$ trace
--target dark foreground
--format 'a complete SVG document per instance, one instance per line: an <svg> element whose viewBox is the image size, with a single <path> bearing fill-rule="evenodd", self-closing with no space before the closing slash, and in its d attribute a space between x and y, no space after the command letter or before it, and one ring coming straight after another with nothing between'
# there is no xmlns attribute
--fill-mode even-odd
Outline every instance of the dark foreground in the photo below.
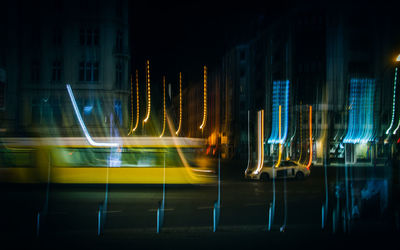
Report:
<svg viewBox="0 0 400 250"><path fill-rule="evenodd" d="M228 162L222 165L220 203L220 217L214 233L214 206L218 198L218 185L202 186L183 186L167 185L165 195L164 220L161 231L157 234L157 211L163 196L162 185L110 185L106 193L106 185L76 185L72 186L58 185L0 185L0 196L1 202L0 215L1 237L4 243L8 240L12 246L28 246L46 248L124 248L149 249L153 248L174 249L229 249L261 247L266 248L318 248L341 249L353 246L371 249L375 243L386 247L390 242L398 246L397 237L399 233L399 213L398 172L396 167L361 167L356 170L343 167L330 167L325 174L325 167L313 167L309 178L299 181L289 180L264 183L244 180L242 174L241 163Z"/></svg>

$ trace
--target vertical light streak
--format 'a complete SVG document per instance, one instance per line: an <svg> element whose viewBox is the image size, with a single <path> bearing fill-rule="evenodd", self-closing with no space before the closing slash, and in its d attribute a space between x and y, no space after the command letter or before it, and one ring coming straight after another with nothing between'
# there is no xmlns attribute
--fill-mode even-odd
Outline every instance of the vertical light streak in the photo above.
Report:
<svg viewBox="0 0 400 250"><path fill-rule="evenodd" d="M177 134L178 136L181 129L182 119L182 87L181 89L182 83L182 75L180 71L179 76L179 123L178 128L176 132L176 136Z"/></svg>
<svg viewBox="0 0 400 250"><path fill-rule="evenodd" d="M272 96L273 94L272 109L272 128L271 135L268 140L268 143L273 144L284 144L287 136L288 128L288 115L289 93L289 80L283 81L273 81L273 91ZM278 139L278 122L279 124L278 117L278 107L280 104L283 108L283 126L281 135L281 139Z"/></svg>
<svg viewBox="0 0 400 250"><path fill-rule="evenodd" d="M263 166L264 158L264 110L259 110L261 111L258 111L257 135L258 143L258 152L257 167L254 173L256 174L260 173L261 170Z"/></svg>
<svg viewBox="0 0 400 250"><path fill-rule="evenodd" d="M160 136L160 138L164 135L166 123L166 111L165 94L165 76L163 76L163 125L162 132Z"/></svg>
<svg viewBox="0 0 400 250"><path fill-rule="evenodd" d="M366 143L373 140L373 113L375 86L375 80L371 79L351 79L350 101L349 112L349 118L347 134L343 140L343 143ZM398 132L395 129L394 133Z"/></svg>
<svg viewBox="0 0 400 250"><path fill-rule="evenodd" d="M389 133L392 127L394 122L395 112L395 106L396 98L395 100L396 95L396 91L397 77L397 73L398 69L396 66L395 70L394 83L393 91L392 110L392 116L390 125L386 132L386 134L390 134Z"/></svg>
<svg viewBox="0 0 400 250"><path fill-rule="evenodd" d="M133 130L133 94L132 79L132 74L131 77L130 83L131 97L131 118L130 129L128 135L132 134Z"/></svg>
<svg viewBox="0 0 400 250"><path fill-rule="evenodd" d="M309 140L310 148L309 161L306 167L308 168L306 169L309 169L311 165L312 161L313 148L312 133L312 107L310 104L309 109Z"/></svg>
<svg viewBox="0 0 400 250"><path fill-rule="evenodd" d="M201 126L200 124L200 129L203 130L206 125L207 115L207 68L208 67L204 66L204 107L203 120Z"/></svg>
<svg viewBox="0 0 400 250"><path fill-rule="evenodd" d="M249 122L250 118L250 110L248 110L248 132L247 136L248 142L248 159L247 166L245 172L246 174L250 168L250 158L251 154L250 145L250 120Z"/></svg>
<svg viewBox="0 0 400 250"><path fill-rule="evenodd" d="M72 104L79 123L85 135L85 136L89 143L90 144L93 146L102 147L118 147L119 145L119 143L99 143L94 141L90 135L84 123L77 105L71 88L69 84L67 84L66 86Z"/></svg>
<svg viewBox="0 0 400 250"><path fill-rule="evenodd" d="M300 163L302 156L302 102L300 102L300 156L298 162L299 163Z"/></svg>
<svg viewBox="0 0 400 250"><path fill-rule="evenodd" d="M143 122L146 123L150 117L151 105L151 97L150 80L150 71L149 60L147 60L146 63L146 69L147 75L146 73L147 87L147 111L145 119L144 118Z"/></svg>
<svg viewBox="0 0 400 250"><path fill-rule="evenodd" d="M139 85L138 74L138 70L136 70L136 123L134 129L133 127L133 131L136 131L137 128L139 123ZM133 109L133 106L132 107Z"/></svg>
<svg viewBox="0 0 400 250"><path fill-rule="evenodd" d="M273 166L276 168L280 166L282 155L282 145L280 142L278 145L279 149L278 147L278 159L277 163ZM279 105L279 143L281 140L281 105Z"/></svg>

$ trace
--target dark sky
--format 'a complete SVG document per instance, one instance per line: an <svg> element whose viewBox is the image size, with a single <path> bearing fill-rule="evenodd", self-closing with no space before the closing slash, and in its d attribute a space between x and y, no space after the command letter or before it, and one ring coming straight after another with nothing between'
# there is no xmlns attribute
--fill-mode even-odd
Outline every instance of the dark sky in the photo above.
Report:
<svg viewBox="0 0 400 250"><path fill-rule="evenodd" d="M193 3L189 1L183 4L170 3L166 1L162 3L144 1L140 3L131 3L131 42L134 67L143 70L146 58L150 59L152 78L156 80L161 78L161 74L166 74L168 79L177 78L178 71L182 71L186 80L194 81L201 80L203 64L209 66L211 71L228 47L236 42L238 37L244 37L255 28L253 24L264 17L268 13L272 13L276 10L286 8L286 1L280 1L272 5L265 5L243 2L239 4L230 4L211 2Z"/></svg>
<svg viewBox="0 0 400 250"><path fill-rule="evenodd" d="M238 2L203 1L199 2L187 1L180 3L165 1L159 2L150 0L146 1L136 1L130 2L130 8L131 42L133 69L138 68L142 73L146 59L150 59L151 69L151 79L161 82L161 75L166 74L167 82L176 81L179 71L183 72L185 82L198 81L202 79L202 71L203 65L209 66L209 72L213 71L228 48L242 40L247 40L254 37L258 26L264 26L277 17L292 9L302 8L306 6L325 5L329 4L338 8L345 8L349 7L350 2L346 0L331 0L327 1L311 0L304 0L292 1L288 0L262 1L255 1L251 0ZM371 1L355 0L351 2L356 11L362 11ZM379 6L387 6L379 1L374 1Z"/></svg>

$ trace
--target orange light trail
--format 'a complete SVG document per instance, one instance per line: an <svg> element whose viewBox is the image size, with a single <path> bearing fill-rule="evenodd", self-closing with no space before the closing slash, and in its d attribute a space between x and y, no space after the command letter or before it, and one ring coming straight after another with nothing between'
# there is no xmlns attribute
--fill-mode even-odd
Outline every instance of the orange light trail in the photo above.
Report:
<svg viewBox="0 0 400 250"><path fill-rule="evenodd" d="M182 75L180 71L179 76L179 123L178 128L176 132L176 136L177 134L178 136L181 129L182 117L182 87L181 89L182 83Z"/></svg>
<svg viewBox="0 0 400 250"><path fill-rule="evenodd" d="M130 85L131 89L131 118L130 129L128 135L132 134L133 128L133 94L132 79L132 74L131 77Z"/></svg>
<svg viewBox="0 0 400 250"><path fill-rule="evenodd" d="M279 148L278 155L278 160L274 167L276 167L276 168L280 166L281 162L282 154L282 147L281 143L278 144ZM281 105L279 105L279 143L281 140Z"/></svg>
<svg viewBox="0 0 400 250"><path fill-rule="evenodd" d="M200 124L200 129L203 130L206 125L207 117L207 68L208 67L204 66L204 107L203 120L201 126Z"/></svg>
<svg viewBox="0 0 400 250"><path fill-rule="evenodd" d="M165 94L165 76L163 76L163 125L162 134L161 132L160 138L164 135L166 122L166 111Z"/></svg>
<svg viewBox="0 0 400 250"><path fill-rule="evenodd" d="M309 109L309 134L310 146L310 150L309 161L306 167L308 168L306 169L309 169L311 165L312 161L312 156L313 152L312 145L312 107L310 104Z"/></svg>
<svg viewBox="0 0 400 250"><path fill-rule="evenodd" d="M151 97L150 80L150 71L149 60L147 60L146 63L146 67L147 75L146 73L147 87L147 111L145 119L144 118L143 122L146 123L150 117L151 105Z"/></svg>
<svg viewBox="0 0 400 250"><path fill-rule="evenodd" d="M133 127L133 131L136 131L137 128L139 123L139 87L138 74L138 70L136 70L136 114L137 112L136 117L136 123L134 129ZM133 105L132 108L133 110Z"/></svg>

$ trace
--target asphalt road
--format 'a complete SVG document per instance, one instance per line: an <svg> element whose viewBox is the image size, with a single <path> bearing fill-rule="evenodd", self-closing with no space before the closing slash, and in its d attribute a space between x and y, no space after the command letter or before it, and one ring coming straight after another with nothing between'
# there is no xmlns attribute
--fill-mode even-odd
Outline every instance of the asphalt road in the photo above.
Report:
<svg viewBox="0 0 400 250"><path fill-rule="evenodd" d="M376 238L377 232L384 233L378 237L386 237L389 241L391 233L398 233L398 209L393 190L393 173L382 167L378 168L365 167L351 170L342 167L328 168L327 173L327 183L325 179L325 167L312 167L310 177L303 180L281 180L265 182L249 181L243 178L243 168L245 163L233 162L224 162L221 167L220 202L220 215L216 233L213 232L213 220L214 204L218 199L218 185L197 186L187 185L167 185L165 191L164 223L159 234L157 234L157 210L163 197L163 185L110 185L106 193L106 185L2 185L0 195L1 202L0 215L1 236L9 240L13 239L14 244L30 244L49 247L79 242L79 246L113 247L117 245L126 247L155 248L162 246L173 249L183 243L192 245L192 248L215 248L228 245L234 248L249 244L261 244L291 247L311 235L322 245L331 240L337 244L351 236L353 244L356 238L371 234ZM363 203L359 208L360 214L352 219L351 227L346 227L342 219L346 201L346 180L351 180L347 182L348 197L356 197L370 180L387 181L389 187ZM322 229L322 205L326 204L326 194L328 194L328 206L324 229ZM104 213L100 213L101 228L99 237L99 210L102 206ZM270 213L271 205L274 209L273 217ZM342 217L333 215L341 211ZM337 192L337 187L341 187L341 191ZM106 208L104 202L107 197ZM340 198L335 198L338 193ZM335 210L339 205L340 210Z"/></svg>

